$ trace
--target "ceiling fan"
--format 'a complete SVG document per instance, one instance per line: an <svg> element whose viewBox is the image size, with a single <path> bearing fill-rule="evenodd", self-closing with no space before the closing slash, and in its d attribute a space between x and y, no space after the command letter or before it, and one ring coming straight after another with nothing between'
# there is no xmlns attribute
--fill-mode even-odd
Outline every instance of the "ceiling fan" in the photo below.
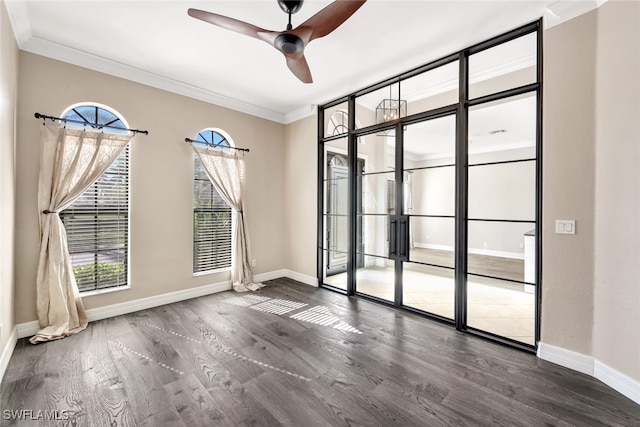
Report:
<svg viewBox="0 0 640 427"><path fill-rule="evenodd" d="M364 4L367 0L336 0L294 29L291 23L291 15L299 11L304 0L278 0L279 7L290 16L286 31L275 31L267 30L239 20L209 12L192 8L188 9L188 15L195 18L229 30L237 32L266 42L284 54L288 67L296 77L305 83L312 83L312 78L310 70L304 55L304 49L310 41L328 35L343 23Z"/></svg>

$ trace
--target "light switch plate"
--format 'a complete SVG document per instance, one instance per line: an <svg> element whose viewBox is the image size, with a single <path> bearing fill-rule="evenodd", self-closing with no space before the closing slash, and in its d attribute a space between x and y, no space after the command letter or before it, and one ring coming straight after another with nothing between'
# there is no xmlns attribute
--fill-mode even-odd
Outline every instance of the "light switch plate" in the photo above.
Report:
<svg viewBox="0 0 640 427"><path fill-rule="evenodd" d="M558 234L576 234L575 220L556 220L555 225L555 233Z"/></svg>

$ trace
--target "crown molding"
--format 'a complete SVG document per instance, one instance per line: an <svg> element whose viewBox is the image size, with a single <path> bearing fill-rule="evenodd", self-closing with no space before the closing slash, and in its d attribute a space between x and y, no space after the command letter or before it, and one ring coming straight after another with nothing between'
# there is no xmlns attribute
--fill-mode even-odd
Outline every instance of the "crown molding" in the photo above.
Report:
<svg viewBox="0 0 640 427"><path fill-rule="evenodd" d="M6 1L5 5L18 47L22 50L71 64L167 91L209 103L283 124L285 123L285 114L210 91L115 61L34 36L29 19L27 2L21 1Z"/></svg>
<svg viewBox="0 0 640 427"><path fill-rule="evenodd" d="M544 16L544 28L548 29L596 9L604 4L608 0L584 0L580 1L570 0L560 0L549 4L546 8Z"/></svg>
<svg viewBox="0 0 640 427"><path fill-rule="evenodd" d="M153 73L96 55L43 39L34 35L30 24L27 1L4 1L18 47L22 50L121 78L209 103L283 124L288 124L315 114L317 110L316 105L305 105L286 113L282 113L201 88L161 75ZM608 0L594 0L580 1L560 0L549 4L544 15L545 29L555 26L599 7ZM513 69L518 69L526 65L530 58L521 58L518 64L511 64ZM489 78L491 73L480 77Z"/></svg>
<svg viewBox="0 0 640 427"><path fill-rule="evenodd" d="M117 77L213 104L276 122L284 124L285 120L284 114L194 86L163 76L149 72L118 62L33 36L21 45L22 50Z"/></svg>
<svg viewBox="0 0 640 427"><path fill-rule="evenodd" d="M317 110L317 105L305 105L289 112L284 115L284 124L289 124L299 120L316 114Z"/></svg>
<svg viewBox="0 0 640 427"><path fill-rule="evenodd" d="M26 2L18 1L6 1L4 2L14 35L19 48L23 49L24 44L32 37L32 31L28 15L27 4Z"/></svg>

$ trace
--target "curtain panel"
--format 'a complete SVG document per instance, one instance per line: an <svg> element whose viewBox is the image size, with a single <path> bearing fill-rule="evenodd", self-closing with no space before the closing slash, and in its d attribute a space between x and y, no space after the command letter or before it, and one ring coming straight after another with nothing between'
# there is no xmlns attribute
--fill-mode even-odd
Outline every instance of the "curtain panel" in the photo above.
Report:
<svg viewBox="0 0 640 427"><path fill-rule="evenodd" d="M250 259L251 259L249 241L245 219L244 204L245 166L244 154L236 150L226 150L192 144L192 147L199 158L209 179L222 198L233 210L236 216L236 221L234 221L232 233L233 237L233 257L231 275L231 280L234 290L238 292L245 292L251 290L256 290L264 286L262 283L254 283Z"/></svg>
<svg viewBox="0 0 640 427"><path fill-rule="evenodd" d="M45 125L41 127L41 157L38 192L39 223L40 229L40 254L36 280L37 302L37 311L40 329L30 341L34 343L55 340L84 330L87 325L87 319L75 278L68 249L66 231L58 213L69 206L102 175L115 160L133 137L133 134L118 134L92 130Z"/></svg>

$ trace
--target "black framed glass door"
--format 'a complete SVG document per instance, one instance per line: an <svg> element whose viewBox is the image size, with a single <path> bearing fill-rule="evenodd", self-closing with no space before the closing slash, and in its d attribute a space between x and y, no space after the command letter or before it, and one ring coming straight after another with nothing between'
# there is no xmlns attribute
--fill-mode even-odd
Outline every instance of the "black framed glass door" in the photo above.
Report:
<svg viewBox="0 0 640 427"><path fill-rule="evenodd" d="M455 314L455 223L456 165L455 158L456 136L456 114L444 116L409 124L403 127L402 149L402 213L408 224L406 239L408 255L402 264L401 286L402 302L404 306L419 310L441 318L453 321Z"/></svg>
<svg viewBox="0 0 640 427"><path fill-rule="evenodd" d="M527 350L535 350L539 336L542 195L541 174L541 20L357 92L318 108L319 160L319 205L322 211L318 232L318 277L321 285L351 295L358 295L454 324L458 330L476 334ZM330 166L338 157L341 152L342 166Z"/></svg>
<svg viewBox="0 0 640 427"><path fill-rule="evenodd" d="M397 284L395 280L396 245L397 233L395 229L396 205L396 175L395 132L391 129L357 136L356 150L358 157L364 160L364 167L357 168L355 176L356 182L356 199L362 202L356 209L356 256L358 260L354 277L355 292L377 299L394 303Z"/></svg>

